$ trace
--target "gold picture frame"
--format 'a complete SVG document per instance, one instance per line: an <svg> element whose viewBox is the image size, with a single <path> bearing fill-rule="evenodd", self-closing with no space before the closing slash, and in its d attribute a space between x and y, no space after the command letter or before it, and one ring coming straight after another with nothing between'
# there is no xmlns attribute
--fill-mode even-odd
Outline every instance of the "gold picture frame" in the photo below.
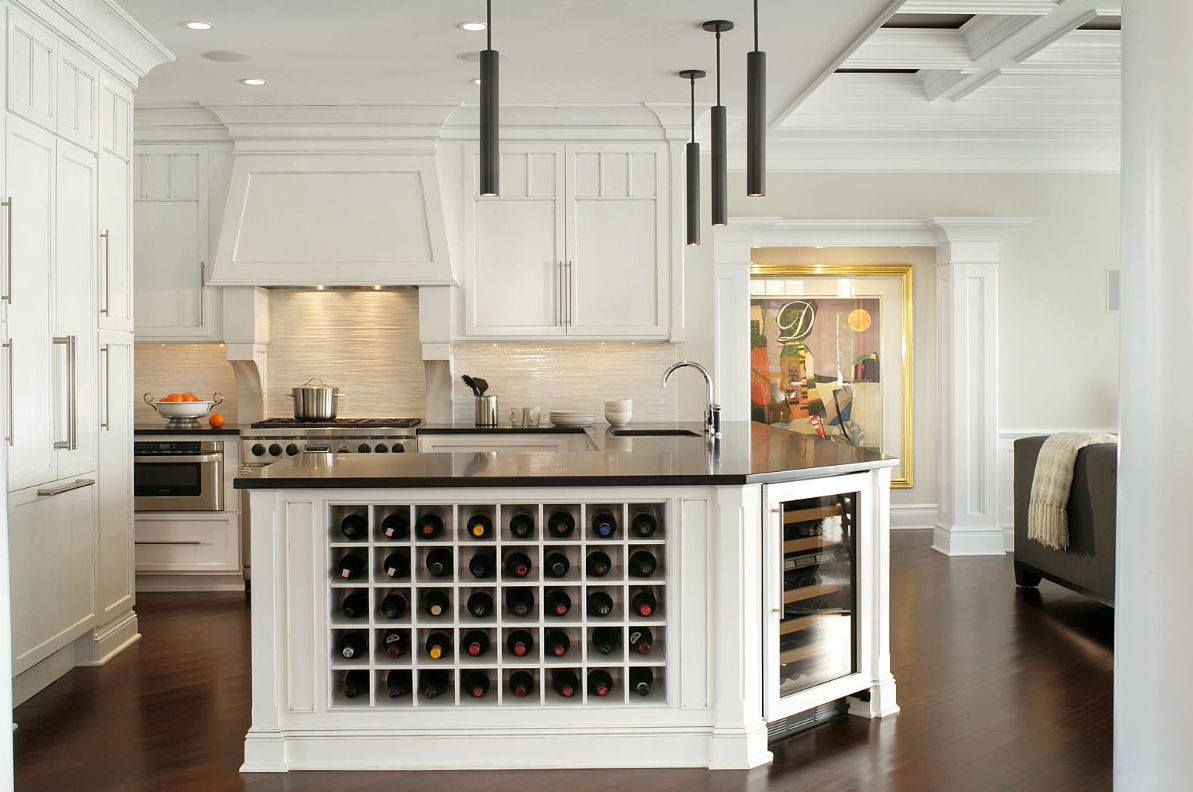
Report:
<svg viewBox="0 0 1193 792"><path fill-rule="evenodd" d="M911 489L915 486L914 352L914 297L913 266L909 264L884 264L862 265L840 264L756 264L751 265L750 276L752 281L757 279L866 278L898 278L901 298L901 337L900 346L901 368L901 435L898 474L892 477L892 489Z"/></svg>

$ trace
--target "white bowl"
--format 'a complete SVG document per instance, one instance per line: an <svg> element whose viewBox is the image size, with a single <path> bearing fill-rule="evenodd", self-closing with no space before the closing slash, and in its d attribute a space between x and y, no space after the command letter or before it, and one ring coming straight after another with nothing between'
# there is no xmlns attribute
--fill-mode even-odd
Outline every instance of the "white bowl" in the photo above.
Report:
<svg viewBox="0 0 1193 792"><path fill-rule="evenodd" d="M206 415L216 403L215 401L200 401L196 402L151 402L161 416L168 418L200 418Z"/></svg>

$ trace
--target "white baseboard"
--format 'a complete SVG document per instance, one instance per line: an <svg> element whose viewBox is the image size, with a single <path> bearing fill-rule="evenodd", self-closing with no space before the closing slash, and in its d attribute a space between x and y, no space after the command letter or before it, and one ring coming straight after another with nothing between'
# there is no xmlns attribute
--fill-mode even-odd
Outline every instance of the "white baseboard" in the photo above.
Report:
<svg viewBox="0 0 1193 792"><path fill-rule="evenodd" d="M100 667L141 639L138 618L135 611L130 611L84 637L90 639L80 645L76 660L77 666L90 667Z"/></svg>
<svg viewBox="0 0 1193 792"><path fill-rule="evenodd" d="M154 592L231 592L244 590L244 581L241 574L147 574L139 573L136 578L136 591L149 593Z"/></svg>
<svg viewBox="0 0 1193 792"><path fill-rule="evenodd" d="M891 504L891 529L896 530L919 529L933 529L939 521L939 504Z"/></svg>
<svg viewBox="0 0 1193 792"><path fill-rule="evenodd" d="M14 708L25 702L76 667L76 644L80 641L90 641L89 634L65 646L12 679L12 699Z"/></svg>
<svg viewBox="0 0 1193 792"><path fill-rule="evenodd" d="M951 527L937 525L934 529L932 549L948 556L1001 556L1005 554L1005 537L1002 527L984 528L973 528L958 526Z"/></svg>

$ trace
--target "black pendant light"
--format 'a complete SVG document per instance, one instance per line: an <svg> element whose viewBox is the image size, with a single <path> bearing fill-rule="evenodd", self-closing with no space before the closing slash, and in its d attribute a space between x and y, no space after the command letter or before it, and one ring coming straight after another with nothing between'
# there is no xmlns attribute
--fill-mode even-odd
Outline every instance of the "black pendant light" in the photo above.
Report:
<svg viewBox="0 0 1193 792"><path fill-rule="evenodd" d="M480 120L479 193L485 196L497 196L500 192L499 111L499 53L492 49L492 25L491 0L486 0L486 48L480 54Z"/></svg>
<svg viewBox="0 0 1193 792"><path fill-rule="evenodd" d="M747 194L752 197L765 196L766 186L766 53L759 50L758 23L758 0L754 0L754 50L748 53L747 60L748 73L747 116Z"/></svg>
<svg viewBox="0 0 1193 792"><path fill-rule="evenodd" d="M686 218L687 244L692 246L700 244L700 147L696 140L695 125L695 80L706 77L706 71L689 68L678 73L683 78L690 81L691 89L691 139L686 145L686 169L687 173L686 194Z"/></svg>
<svg viewBox="0 0 1193 792"><path fill-rule="evenodd" d="M721 33L734 29L734 23L724 20L714 20L703 23L703 30L716 33L716 105L711 108L711 195L712 225L723 226L728 224L726 113L726 107L721 104Z"/></svg>

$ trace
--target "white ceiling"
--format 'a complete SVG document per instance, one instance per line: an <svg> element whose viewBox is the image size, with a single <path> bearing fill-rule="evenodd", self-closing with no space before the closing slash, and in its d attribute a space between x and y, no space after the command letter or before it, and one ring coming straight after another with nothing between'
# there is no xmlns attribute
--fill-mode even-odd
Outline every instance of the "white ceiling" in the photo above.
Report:
<svg viewBox="0 0 1193 792"><path fill-rule="evenodd" d="M119 0L125 9L178 56L176 61L154 69L143 81L136 100L142 106L235 101L288 102L475 102L477 65L456 56L483 48L485 34L461 31L456 24L484 18L484 0L163 0ZM739 26L723 36L725 100L734 115L743 114L745 53L750 47L751 0L494 0L494 48L503 52L501 98L503 104L684 102L688 92L675 73L682 68L714 68L714 38L698 26L707 19L728 18ZM874 26L893 8L892 0L762 0L762 49L768 51L769 111L778 120ZM218 63L201 58L202 51L233 50L254 56L248 63ZM196 19L215 24L213 31L191 32L181 24ZM714 88L711 78L698 86L699 100L711 104ZM269 79L266 87L252 88L237 83L243 76Z"/></svg>

